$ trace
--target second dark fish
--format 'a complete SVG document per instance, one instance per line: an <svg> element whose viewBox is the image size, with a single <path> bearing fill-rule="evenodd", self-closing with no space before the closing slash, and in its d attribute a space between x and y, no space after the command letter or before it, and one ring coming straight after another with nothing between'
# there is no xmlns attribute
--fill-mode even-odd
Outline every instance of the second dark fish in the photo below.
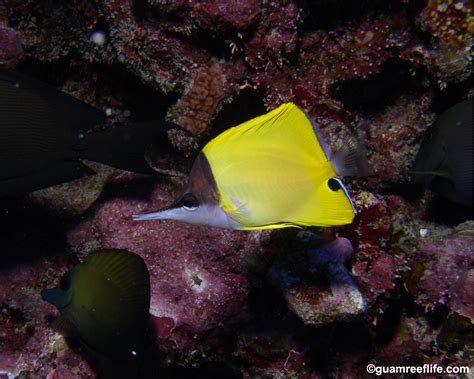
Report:
<svg viewBox="0 0 474 379"><path fill-rule="evenodd" d="M422 142L412 172L412 181L416 183L421 184L448 199L457 203L472 207L473 201L473 137L472 133L473 125L473 118L472 100L468 99L455 105L441 114L432 126L428 129Z"/></svg>
<svg viewBox="0 0 474 379"><path fill-rule="evenodd" d="M147 174L154 173L144 158L145 148L157 137L167 138L165 131L178 126L164 121L155 121L144 123L135 123L127 127L120 127L105 131L87 132L107 121L105 113L66 94L49 85L32 79L12 70L0 69L0 196L29 192L94 174L93 170L81 163L80 159L95 161L129 171Z"/></svg>

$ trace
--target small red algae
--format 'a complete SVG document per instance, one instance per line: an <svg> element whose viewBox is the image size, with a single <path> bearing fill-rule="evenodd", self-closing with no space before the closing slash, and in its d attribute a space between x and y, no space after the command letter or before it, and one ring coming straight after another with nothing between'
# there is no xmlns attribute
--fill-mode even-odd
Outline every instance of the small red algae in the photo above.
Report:
<svg viewBox="0 0 474 379"><path fill-rule="evenodd" d="M164 339L170 336L176 325L174 319L169 317L159 317L151 316L152 322L156 329L157 336L162 339Z"/></svg>

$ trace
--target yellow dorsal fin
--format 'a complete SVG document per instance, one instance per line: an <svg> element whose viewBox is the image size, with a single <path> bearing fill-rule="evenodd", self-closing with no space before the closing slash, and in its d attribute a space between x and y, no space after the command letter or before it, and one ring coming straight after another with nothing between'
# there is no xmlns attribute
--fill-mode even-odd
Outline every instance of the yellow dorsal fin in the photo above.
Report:
<svg viewBox="0 0 474 379"><path fill-rule="evenodd" d="M336 175L326 154L323 140L319 141L311 120L302 110L292 103L287 103L266 114L246 122L223 133L207 144L203 150L208 160L217 185L221 207L227 214L242 225L242 229L273 228L295 225L334 225L351 223L354 213L350 201L344 191L332 191L327 188L327 181ZM341 211L343 216L336 216Z"/></svg>
<svg viewBox="0 0 474 379"><path fill-rule="evenodd" d="M327 161L325 141L319 141L317 128L313 126L313 121L308 117L306 113L293 103L286 103L265 114L257 117L231 128L217 136L204 147L203 151L209 159L210 152L218 146L220 151L224 146L228 147L235 144L235 149L243 143L248 143L251 141L258 144L262 142L261 138L271 138L274 144L283 143L288 145L287 151L294 145L300 148L307 148L307 152L318 161ZM315 149L314 143L317 143L320 147Z"/></svg>

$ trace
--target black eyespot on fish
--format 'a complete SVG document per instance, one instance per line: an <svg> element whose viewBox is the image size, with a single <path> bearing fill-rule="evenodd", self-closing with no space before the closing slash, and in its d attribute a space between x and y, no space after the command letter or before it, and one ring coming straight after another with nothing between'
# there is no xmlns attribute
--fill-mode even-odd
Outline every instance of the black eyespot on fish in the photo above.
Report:
<svg viewBox="0 0 474 379"><path fill-rule="evenodd" d="M181 206L187 210L195 210L199 205L199 201L196 196L191 193L187 193L185 194L184 194L179 203L180 205Z"/></svg>
<svg viewBox="0 0 474 379"><path fill-rule="evenodd" d="M68 291L71 285L71 284L70 276L67 274L64 275L63 275L61 279L59 284L59 288L63 291Z"/></svg>
<svg viewBox="0 0 474 379"><path fill-rule="evenodd" d="M335 192L341 189L340 183L335 179L334 178L330 178L327 183L329 188L333 191Z"/></svg>

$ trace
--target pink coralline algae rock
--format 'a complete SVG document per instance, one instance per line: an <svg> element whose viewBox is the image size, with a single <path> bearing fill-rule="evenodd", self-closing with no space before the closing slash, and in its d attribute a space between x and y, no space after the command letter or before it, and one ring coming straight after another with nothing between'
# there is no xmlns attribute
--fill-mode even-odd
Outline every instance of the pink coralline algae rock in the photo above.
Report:
<svg viewBox="0 0 474 379"><path fill-rule="evenodd" d="M416 301L428 308L432 308L438 304L447 305L457 312L467 317L473 318L472 267L474 260L474 243L473 222L467 222L456 227L457 231L446 237L421 242L416 256L413 262L415 268L412 280L418 279L416 286L418 291Z"/></svg>
<svg viewBox="0 0 474 379"><path fill-rule="evenodd" d="M222 33L228 33L235 30L244 30L250 27L256 20L260 14L260 1L252 0L237 1L235 0L228 1L208 0L196 2L185 0L180 0L169 2L165 2L153 0L148 0L153 9L163 14L173 15L175 20L178 18L185 26L176 24L176 22L168 22L164 20L164 27L169 30L173 30L184 34L188 34L193 30L211 30Z"/></svg>
<svg viewBox="0 0 474 379"><path fill-rule="evenodd" d="M65 218L82 215L89 209L100 196L106 185L125 185L135 180L143 179L146 175L120 170L100 163L89 161L83 161L88 167L94 170L96 174L36 191L33 192L28 195L33 204L37 204L51 214Z"/></svg>
<svg viewBox="0 0 474 379"><path fill-rule="evenodd" d="M382 63L395 56L397 50L406 46L409 42L410 38L407 26L408 21L405 14L401 14L396 17L378 17L374 19L366 18L360 21L352 22L329 32L319 31L305 34L301 39L298 60L300 71L298 77L294 79L300 84L310 88L314 96L320 100L322 98L327 99L331 98L334 83L355 78L366 78L378 72ZM294 83L290 88L294 88Z"/></svg>
<svg viewBox="0 0 474 379"><path fill-rule="evenodd" d="M151 195L152 201L148 202L121 198L117 198L105 203L99 211L94 221L94 229L102 247L128 249L140 255L148 265L150 273L152 293L150 313L159 325L161 334L169 334L173 328L183 328L193 334L199 335L219 324L226 324L240 320L245 313L248 285L240 267L239 250L244 248L248 237L247 233L191 225L186 223L170 221L154 222L137 222L132 220L132 215L147 210L156 209L171 203L174 199L173 188L168 185L160 185L155 188Z"/></svg>
<svg viewBox="0 0 474 379"><path fill-rule="evenodd" d="M22 57L23 53L20 36L18 34L14 29L0 25L0 66L3 65L8 66L13 65Z"/></svg>
<svg viewBox="0 0 474 379"><path fill-rule="evenodd" d="M234 0L224 2L217 0L206 0L208 1L196 2L195 6L196 13L201 13L196 16L200 18L199 25L213 26L217 29L225 30L229 28L238 30L245 29L252 25L252 24L260 14L260 1L254 0Z"/></svg>
<svg viewBox="0 0 474 379"><path fill-rule="evenodd" d="M401 97L394 104L387 108L384 112L370 120L370 125L367 132L367 137L368 145L372 147L374 151L371 158L371 162L377 174L377 178L371 179L381 181L387 184L399 183L407 179L407 173L411 166L415 158L419 148L419 142L423 133L433 121L433 115L428 109L431 102L431 96L427 93L426 96L415 99L411 97Z"/></svg>
<svg viewBox="0 0 474 379"><path fill-rule="evenodd" d="M432 46L426 48L425 56L428 58L426 63L428 67L435 75L439 77L441 87L444 87L447 81L461 81L467 79L471 74L472 42L472 34L474 33L473 12L473 6L472 2L460 0L429 0L421 13L419 20L420 26L431 35L432 42Z"/></svg>
<svg viewBox="0 0 474 379"><path fill-rule="evenodd" d="M211 58L204 49L199 48L175 38L166 31L159 27L159 23L155 26L145 23L135 16L135 3L130 0L107 0L102 2L102 8L110 28L110 32L113 37L113 44L118 53L118 59L126 65L130 70L138 75L144 80L151 83L156 83L165 91L176 89L185 85L190 78L188 74L208 63ZM144 55L145 59L140 58Z"/></svg>
<svg viewBox="0 0 474 379"><path fill-rule="evenodd" d="M50 213L61 216L70 216L83 214L93 203L100 195L109 177L115 170L111 167L92 162L88 166L95 170L97 174L90 176L36 191L29 194L29 196L33 202L48 210Z"/></svg>
<svg viewBox="0 0 474 379"><path fill-rule="evenodd" d="M431 345L435 339L436 335L430 328L426 320L420 319L414 319L403 317L395 329L394 336L389 343L381 347L377 358L386 365L396 364L396 362L402 362L408 359L415 359L423 361L425 351L429 352Z"/></svg>
<svg viewBox="0 0 474 379"><path fill-rule="evenodd" d="M247 373L248 377L279 378L319 378L314 372L311 372L311 367L306 367L304 353L305 348L302 346L289 335L284 334L280 331L261 333L260 335L243 333L239 340L239 348L236 354L248 363L249 368Z"/></svg>
<svg viewBox="0 0 474 379"><path fill-rule="evenodd" d="M474 269L469 269L468 271L464 272L463 276L456 282L455 287L456 287L452 293L452 309L458 313L473 320L474 320Z"/></svg>
<svg viewBox="0 0 474 379"><path fill-rule="evenodd" d="M245 61L254 69L264 70L264 71L277 67L282 67L289 57L296 50L297 34L297 28L300 19L299 17L300 9L292 2L282 3L274 2L268 4L262 11L262 18L257 30L249 42L247 46L243 47L246 55Z"/></svg>
<svg viewBox="0 0 474 379"><path fill-rule="evenodd" d="M358 214L352 225L346 228L347 232L357 251L352 269L353 276L371 309L374 303L381 298L389 299L389 291L395 289L402 274L409 269L406 263L406 252L410 252L416 245L416 236L413 232L412 207L401 198L396 196L389 196L385 197L366 192L354 193L354 199Z"/></svg>
<svg viewBox="0 0 474 379"><path fill-rule="evenodd" d="M363 296L355 284L345 265L346 261L350 259L354 251L349 240L345 238L339 238L334 241L321 247L307 252L308 263L303 266L301 271L295 270L292 263L282 267L277 264L270 272L270 280L279 287L289 306L307 325L320 325L338 321L348 321L361 314L366 310L366 304Z"/></svg>

